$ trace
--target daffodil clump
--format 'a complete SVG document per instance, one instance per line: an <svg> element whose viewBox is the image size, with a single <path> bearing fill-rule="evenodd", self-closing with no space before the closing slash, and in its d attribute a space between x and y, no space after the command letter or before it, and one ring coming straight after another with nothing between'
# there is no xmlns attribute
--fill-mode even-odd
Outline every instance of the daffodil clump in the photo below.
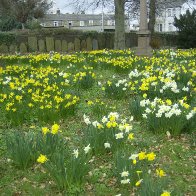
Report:
<svg viewBox="0 0 196 196"><path fill-rule="evenodd" d="M115 110L116 108L115 106L111 106L111 104L109 103L107 103L99 99L94 99L96 100L86 100L86 104L88 108L90 108L93 113L94 114L98 116L99 117L101 117L109 113L109 111Z"/></svg>
<svg viewBox="0 0 196 196"><path fill-rule="evenodd" d="M4 63L6 64L4 65L19 64L28 64L30 59L34 56L32 54L24 55L19 54L21 53L17 53L13 55L1 54L0 55L0 61Z"/></svg>
<svg viewBox="0 0 196 196"><path fill-rule="evenodd" d="M50 67L42 68L36 68L24 66L8 66L4 68L1 74L0 85L0 104L2 111L4 111L8 119L18 124L27 120L31 117L37 118L44 121L57 120L60 118L69 114L73 114L75 109L76 104L79 102L79 97L72 93L69 93L68 91L70 87L70 73L64 72L58 69Z"/></svg>
<svg viewBox="0 0 196 196"><path fill-rule="evenodd" d="M145 195L147 191L149 195L153 194L155 191L157 195L161 195L167 186L166 182L167 178L166 177L167 175L165 171L161 168L160 167L156 168L156 157L157 155L153 152L140 151L139 153L134 153L130 155L132 156L129 155L129 151L123 151L121 150L116 152L114 156L114 160L116 171L115 173L117 177L120 184L125 188L127 188L131 186L139 192L139 195ZM134 147L132 150L136 150Z"/></svg>
<svg viewBox="0 0 196 196"><path fill-rule="evenodd" d="M124 80L110 81L109 79L104 86L103 85L102 89L109 98L120 99L124 98L127 94L128 88L128 84L126 79L122 79Z"/></svg>
<svg viewBox="0 0 196 196"><path fill-rule="evenodd" d="M68 66L71 64L77 64L78 66L80 65L82 66L85 60L85 59L82 55L78 58L79 57L77 56L81 54L70 54L63 55L57 52L49 52L51 53L46 53L35 55L31 55L31 58L30 56L29 61L30 65L37 67L38 66L58 66L62 65L67 67Z"/></svg>
<svg viewBox="0 0 196 196"><path fill-rule="evenodd" d="M189 99L191 99L193 94L195 91L195 86L194 81L195 73L194 68L195 70L195 63L190 62L189 66L184 67L186 66L183 65L179 67L177 64L173 63L166 62L167 67L160 64L162 62L156 62L156 66L150 65L152 66L146 66L144 70L134 69L134 70L130 72L129 76L130 80L129 83L129 87L132 93L141 95L143 94L147 94L149 98L153 98L157 97L162 98L169 98L173 100L176 100L181 98L187 95ZM148 62L151 63L153 62ZM174 67L169 67L172 66Z"/></svg>
<svg viewBox="0 0 196 196"><path fill-rule="evenodd" d="M85 115L83 116L84 120L84 121L87 126L84 130L85 136L85 143L90 143L93 149L95 154L97 153L106 152L106 150L109 150L114 151L121 147L123 148L125 144L125 141L134 139L133 133L130 132L133 128L132 123L133 119L132 116L129 120L120 118L120 115L116 112L110 112L109 115L102 117L101 121L91 121L89 117Z"/></svg>
<svg viewBox="0 0 196 196"><path fill-rule="evenodd" d="M72 153L70 153L70 149L68 149L68 146L64 146L65 142L58 137L58 134L60 126L58 124L54 124L51 128L51 132L47 127L42 127L42 131L44 136L41 145L39 142L40 148L41 153L37 159L37 162L41 164L45 169L60 190L66 190L71 189L74 184L78 188L84 184L86 176L90 169L90 163L89 161L91 157L91 149L90 144L86 146L82 150L74 149Z"/></svg>
<svg viewBox="0 0 196 196"><path fill-rule="evenodd" d="M89 67L83 66L83 70L79 72L74 75L73 82L75 82L80 88L87 89L92 87L95 81L95 73L91 70L93 70L93 67Z"/></svg>
<svg viewBox="0 0 196 196"><path fill-rule="evenodd" d="M177 49L179 50L168 49L164 49L166 50L162 50L156 51L155 55L159 57L163 57L172 58L172 60L176 60L180 59L181 60L185 58L188 59L193 59L195 57L196 53L196 49L187 50Z"/></svg>
<svg viewBox="0 0 196 196"><path fill-rule="evenodd" d="M189 105L186 101L182 100L180 100L177 102L172 102L170 99L164 100L156 98L152 101L148 99L144 99L140 101L140 108L141 106L143 112L142 115L143 119L147 122L148 129L155 132L159 133L160 132L164 133L168 131L176 135L180 134L182 131L194 129L195 125L195 118L196 108Z"/></svg>

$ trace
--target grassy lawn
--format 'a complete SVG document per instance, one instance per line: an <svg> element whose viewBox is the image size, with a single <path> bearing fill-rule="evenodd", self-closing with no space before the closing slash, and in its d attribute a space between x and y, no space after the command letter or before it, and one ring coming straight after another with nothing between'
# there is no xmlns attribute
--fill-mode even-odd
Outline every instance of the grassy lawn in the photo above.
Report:
<svg viewBox="0 0 196 196"><path fill-rule="evenodd" d="M62 56L55 54L51 57L42 55L14 56L1 56L0 60L5 66L0 69L0 189L0 195L108 195L136 195L159 196L166 190L172 195L194 195L195 189L195 85L196 50L176 51L176 55L171 56L169 51L162 51L156 54L154 58L150 59L135 57L131 52L100 51L89 53L82 53ZM17 156L25 160L25 156L13 146L8 146L8 141L15 137L15 132L22 135L35 134L31 137L38 138L46 145L45 141L47 136L54 139L54 146L45 146L35 148L28 166L22 169L10 153L14 151ZM137 101L149 99L153 104L156 97L161 99L155 103L170 107L178 103L180 111L180 115L170 114L173 116L166 118L153 116L154 107L149 106L145 108L137 107ZM42 164L36 161L40 154L46 155L48 160ZM65 164L65 172L68 177L63 176L62 166L61 159ZM145 158L140 160L138 156L139 152L145 152ZM104 115L112 125L110 129L109 124L102 122ZM66 183L57 181L54 176L65 179ZM163 176L156 174L158 169L165 171ZM118 139L116 134L123 133L123 138ZM44 135L42 127L50 129ZM155 157L149 160L150 153L155 153ZM171 84L171 89L164 89L167 84ZM129 172L128 176L122 176L123 171ZM91 124L85 123L85 118L90 120ZM176 81L177 87L173 89L175 85L172 81ZM90 143L90 149L86 148L88 152L84 150ZM193 115L187 120L186 115ZM110 143L111 148L104 145ZM46 147L48 154L43 152ZM138 155L134 158L129 158L133 155ZM51 130L57 131L52 135ZM117 113L110 116L110 112ZM54 124L60 126L55 129ZM141 114L147 114L146 118ZM105 135L101 135L103 129ZM78 150L79 156L74 150ZM148 114L147 108L151 110ZM131 181L122 182L127 179ZM163 93L159 89L163 89ZM129 120L133 117L133 121Z"/></svg>

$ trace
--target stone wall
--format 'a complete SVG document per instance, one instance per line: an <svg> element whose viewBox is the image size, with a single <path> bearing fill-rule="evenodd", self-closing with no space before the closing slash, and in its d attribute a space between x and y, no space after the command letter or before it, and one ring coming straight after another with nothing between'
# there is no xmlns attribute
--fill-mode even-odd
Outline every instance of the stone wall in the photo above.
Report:
<svg viewBox="0 0 196 196"><path fill-rule="evenodd" d="M70 33L50 34L43 35L37 34L17 34L14 42L10 43L0 43L0 53L13 53L18 52L22 53L35 52L48 52L52 51L61 52L69 52L88 51L102 49L113 49L114 45L114 33L98 33L94 34L88 33L90 34L78 33L74 34L69 32ZM126 34L126 48L132 48L137 46L137 34L134 32ZM162 36L156 36L160 43L158 43L161 47L166 46L172 46L172 48L175 44L172 39L167 39Z"/></svg>

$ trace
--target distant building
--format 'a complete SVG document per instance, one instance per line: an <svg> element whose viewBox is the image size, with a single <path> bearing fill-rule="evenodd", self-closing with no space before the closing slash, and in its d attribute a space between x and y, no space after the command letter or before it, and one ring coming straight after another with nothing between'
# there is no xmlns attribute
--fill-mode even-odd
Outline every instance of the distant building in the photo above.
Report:
<svg viewBox="0 0 196 196"><path fill-rule="evenodd" d="M179 18L180 16L180 14L185 14L187 10L190 10L192 12L195 7L196 10L196 0L194 1L191 0L189 4L186 0L178 0L174 1L168 0L159 0L159 2L158 11L156 15L155 30L157 32L176 32L177 30L175 26L174 25L174 19L175 17ZM131 30L138 31L139 29L139 22L137 21L132 21L130 27Z"/></svg>
<svg viewBox="0 0 196 196"><path fill-rule="evenodd" d="M162 32L173 32L177 31L176 27L174 25L174 19L175 17L179 18L181 14L185 14L188 9L192 12L192 8L196 7L196 1L191 4L187 3L185 0L181 0L171 1L168 0L168 2L161 4L156 19L155 27L155 31Z"/></svg>
<svg viewBox="0 0 196 196"><path fill-rule="evenodd" d="M114 15L112 14L103 14L105 15L99 14L61 14L59 9L55 14L46 14L44 18L42 19L41 20L41 26L46 27L44 28L55 27L65 27L71 29L87 31L95 31L99 32L108 31L114 31L115 29L115 22ZM129 22L128 17L125 21L125 28L128 33L129 30Z"/></svg>

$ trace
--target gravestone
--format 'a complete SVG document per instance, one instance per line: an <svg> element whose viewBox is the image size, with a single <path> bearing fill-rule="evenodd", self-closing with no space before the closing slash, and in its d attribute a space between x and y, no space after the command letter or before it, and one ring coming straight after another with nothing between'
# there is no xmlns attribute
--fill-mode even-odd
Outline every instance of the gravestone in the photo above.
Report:
<svg viewBox="0 0 196 196"><path fill-rule="evenodd" d="M61 52L62 48L61 40L55 40L55 51L57 52Z"/></svg>
<svg viewBox="0 0 196 196"><path fill-rule="evenodd" d="M10 45L9 50L10 53L14 53L18 51L16 50L18 50L16 45L15 44L11 44L13 45Z"/></svg>
<svg viewBox="0 0 196 196"><path fill-rule="evenodd" d="M106 40L105 36L103 35L105 34L99 34L98 37L98 43L99 49L103 49L106 48L105 44Z"/></svg>
<svg viewBox="0 0 196 196"><path fill-rule="evenodd" d="M21 43L19 49L21 54L22 53L27 53L27 47L25 43Z"/></svg>
<svg viewBox="0 0 196 196"><path fill-rule="evenodd" d="M46 37L46 50L47 52L54 51L54 38L52 37Z"/></svg>
<svg viewBox="0 0 196 196"><path fill-rule="evenodd" d="M98 50L98 41L95 39L93 39L92 46L93 50Z"/></svg>
<svg viewBox="0 0 196 196"><path fill-rule="evenodd" d="M8 50L8 46L4 44L0 45L0 53L8 53L9 51Z"/></svg>
<svg viewBox="0 0 196 196"><path fill-rule="evenodd" d="M81 49L82 51L86 51L87 49L87 44L85 40L82 40L81 43Z"/></svg>
<svg viewBox="0 0 196 196"><path fill-rule="evenodd" d="M81 46L80 45L80 39L79 38L75 38L74 43L75 47L75 51L80 51Z"/></svg>
<svg viewBox="0 0 196 196"><path fill-rule="evenodd" d="M39 52L45 52L46 50L45 41L43 40L38 40L38 44Z"/></svg>
<svg viewBox="0 0 196 196"><path fill-rule="evenodd" d="M92 40L89 36L86 41L87 45L87 50L90 51L92 50Z"/></svg>
<svg viewBox="0 0 196 196"><path fill-rule="evenodd" d="M68 50L68 45L66 40L63 40L62 43L62 52L67 52Z"/></svg>
<svg viewBox="0 0 196 196"><path fill-rule="evenodd" d="M69 42L68 45L68 52L73 52L74 50L74 44L71 42Z"/></svg>
<svg viewBox="0 0 196 196"><path fill-rule="evenodd" d="M28 44L29 52L34 52L38 51L37 37L28 37Z"/></svg>

